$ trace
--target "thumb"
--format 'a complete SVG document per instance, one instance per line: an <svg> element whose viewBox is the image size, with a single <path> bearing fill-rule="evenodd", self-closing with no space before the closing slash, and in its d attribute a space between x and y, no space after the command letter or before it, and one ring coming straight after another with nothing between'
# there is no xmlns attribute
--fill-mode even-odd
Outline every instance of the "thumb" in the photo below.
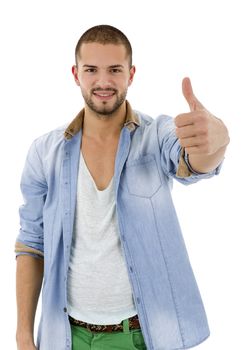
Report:
<svg viewBox="0 0 245 350"><path fill-rule="evenodd" d="M191 111L202 110L204 109L204 107L201 103L196 97L193 92L193 91L190 79L187 77L183 79L182 84L182 92L186 100L189 105Z"/></svg>

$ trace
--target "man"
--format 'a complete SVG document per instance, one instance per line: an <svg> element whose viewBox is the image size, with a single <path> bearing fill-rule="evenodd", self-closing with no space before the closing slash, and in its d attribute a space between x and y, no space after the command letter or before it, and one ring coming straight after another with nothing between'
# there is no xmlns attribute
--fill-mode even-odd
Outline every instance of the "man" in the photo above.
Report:
<svg viewBox="0 0 245 350"><path fill-rule="evenodd" d="M80 87L86 106L69 125L55 130L35 140L29 150L21 182L25 203L20 209L21 229L16 242L17 262L17 303L18 309L17 342L18 350L139 349L162 350L185 349L197 345L208 337L209 331L204 309L190 264L170 194L172 178L184 184L190 184L219 173L229 139L227 128L222 121L207 111L194 95L189 78L183 79L183 93L190 107L190 112L178 115L175 119L162 115L155 119L132 109L126 98L127 90L134 78L135 68L132 64L132 51L130 43L123 33L112 26L101 25L89 29L82 36L76 46L76 64L72 68L75 82ZM42 284L42 312L36 348L33 339L34 317Z"/></svg>

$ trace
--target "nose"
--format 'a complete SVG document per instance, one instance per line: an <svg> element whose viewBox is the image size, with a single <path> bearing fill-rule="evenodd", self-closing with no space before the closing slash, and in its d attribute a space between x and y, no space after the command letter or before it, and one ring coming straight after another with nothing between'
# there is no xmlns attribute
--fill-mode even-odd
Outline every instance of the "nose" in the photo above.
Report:
<svg viewBox="0 0 245 350"><path fill-rule="evenodd" d="M102 71L98 73L95 85L96 88L107 89L105 88L110 88L114 85L113 84L110 78L111 78L108 73L109 72L103 71Z"/></svg>

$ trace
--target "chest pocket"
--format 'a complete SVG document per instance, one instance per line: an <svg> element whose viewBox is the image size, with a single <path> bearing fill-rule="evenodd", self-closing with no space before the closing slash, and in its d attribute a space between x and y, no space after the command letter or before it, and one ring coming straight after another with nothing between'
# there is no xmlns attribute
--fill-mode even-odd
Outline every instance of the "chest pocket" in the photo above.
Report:
<svg viewBox="0 0 245 350"><path fill-rule="evenodd" d="M157 192L161 185L161 182L157 166L154 155L148 154L141 157L135 160L127 162L126 167L125 176L128 189L129 193L132 195L149 198L153 196Z"/></svg>

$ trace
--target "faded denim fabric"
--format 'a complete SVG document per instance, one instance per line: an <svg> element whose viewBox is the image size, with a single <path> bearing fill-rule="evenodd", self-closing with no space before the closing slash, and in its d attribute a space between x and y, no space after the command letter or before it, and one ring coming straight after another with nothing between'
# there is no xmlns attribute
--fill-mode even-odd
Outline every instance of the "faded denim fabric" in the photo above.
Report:
<svg viewBox="0 0 245 350"><path fill-rule="evenodd" d="M187 185L202 179L208 178L219 173L221 165L215 170L206 174L195 173L188 165L189 173L185 178L177 175L182 149L175 135L175 129L173 118L162 115L154 119L142 113L133 111L137 122L129 121L122 127L115 163L114 181L118 222L122 247L133 291L133 295L147 349L152 350L169 350L186 349L197 345L209 336L209 330L204 308L189 260L171 196L173 178ZM31 254L41 258L44 254L44 277L42 295L42 312L38 334L38 348L42 350L71 350L71 331L67 311L67 294L66 287L76 199L76 189L82 129L80 116L80 123L74 134L74 127L61 127L35 140L29 150L22 176L21 187L25 202L20 209L21 230L17 238L16 247L17 254ZM188 164L188 157L185 155L185 163Z"/></svg>

